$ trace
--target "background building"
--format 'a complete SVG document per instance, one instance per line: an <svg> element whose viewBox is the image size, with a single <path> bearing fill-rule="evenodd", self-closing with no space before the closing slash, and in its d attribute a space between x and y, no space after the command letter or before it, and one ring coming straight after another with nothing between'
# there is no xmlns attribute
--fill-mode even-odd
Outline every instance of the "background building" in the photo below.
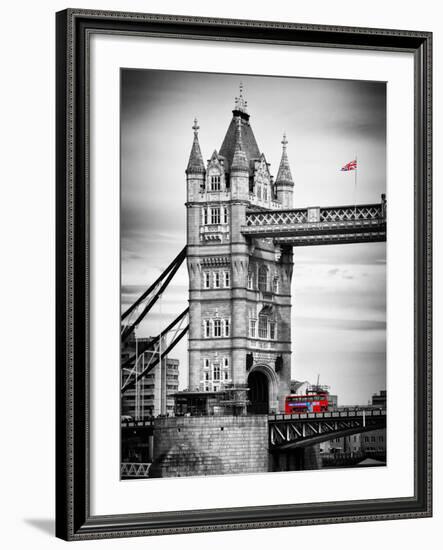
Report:
<svg viewBox="0 0 443 550"><path fill-rule="evenodd" d="M381 430L376 430L362 434L360 434L361 444L361 451L368 454L376 453L385 458L386 460L386 428ZM372 395L371 404L374 407L386 408L387 400L387 394L386 390L381 390L381 391Z"/></svg>
<svg viewBox="0 0 443 550"><path fill-rule="evenodd" d="M325 455L329 455L333 454L340 455L358 455L376 457L382 461L386 461L386 429L382 429L333 439L320 444L320 452ZM371 406L376 407L385 408L386 404L387 394L386 390L383 390L373 395L371 401Z"/></svg>
<svg viewBox="0 0 443 550"><path fill-rule="evenodd" d="M121 405L121 415L139 419L162 414L174 415L174 400L173 395L178 391L179 365L179 360L167 357L162 362L157 364L150 373L140 380L137 388L127 390L122 396ZM153 338L136 338L132 335L126 343L121 355L123 367L127 360L137 354L140 373L146 367L152 355L148 349ZM126 377L127 373L123 368L122 377Z"/></svg>
<svg viewBox="0 0 443 550"><path fill-rule="evenodd" d="M371 404L374 406L384 408L386 407L387 399L387 394L386 390L381 390L380 392L373 395L372 397Z"/></svg>
<svg viewBox="0 0 443 550"><path fill-rule="evenodd" d="M290 393L292 394L301 395L305 395L307 388L312 385L311 384L310 382L305 380L306 381L291 380L290 383Z"/></svg>

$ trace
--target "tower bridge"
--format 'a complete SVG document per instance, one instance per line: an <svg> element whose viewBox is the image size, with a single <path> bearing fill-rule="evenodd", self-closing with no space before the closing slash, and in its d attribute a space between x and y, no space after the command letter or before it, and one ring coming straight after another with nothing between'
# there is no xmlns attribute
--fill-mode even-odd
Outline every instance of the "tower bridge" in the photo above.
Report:
<svg viewBox="0 0 443 550"><path fill-rule="evenodd" d="M200 147L197 120L193 121L194 136L186 172L187 190L187 264L189 276L189 390L193 392L217 392L226 387L238 389L238 408L233 411L239 413L246 402L244 388L248 388L249 413L278 413L284 410L284 396L288 394L291 375L291 285L293 266L293 249L302 246L386 241L386 200L383 194L380 203L338 206L320 206L293 209L294 183L287 154L288 139L283 134L281 158L275 181L265 155L259 148L253 132L242 87L235 103L228 129L219 150L214 150L208 161L204 162Z"/></svg>

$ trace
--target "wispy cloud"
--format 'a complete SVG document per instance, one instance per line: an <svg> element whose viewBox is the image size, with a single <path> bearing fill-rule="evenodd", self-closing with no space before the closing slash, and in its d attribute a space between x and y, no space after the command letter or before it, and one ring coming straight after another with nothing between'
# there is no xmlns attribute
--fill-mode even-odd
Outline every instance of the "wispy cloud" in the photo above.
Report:
<svg viewBox="0 0 443 550"><path fill-rule="evenodd" d="M300 328L304 329L311 328L315 328L316 330L327 329L345 331L386 331L386 321L352 319L343 319L319 317L308 317L296 316L294 319L294 326L296 330Z"/></svg>

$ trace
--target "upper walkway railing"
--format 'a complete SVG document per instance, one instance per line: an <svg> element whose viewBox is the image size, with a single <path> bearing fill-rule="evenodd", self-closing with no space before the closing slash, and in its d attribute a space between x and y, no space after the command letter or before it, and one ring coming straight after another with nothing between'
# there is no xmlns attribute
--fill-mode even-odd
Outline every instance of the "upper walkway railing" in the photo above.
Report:
<svg viewBox="0 0 443 550"><path fill-rule="evenodd" d="M386 408L362 407L340 409L322 412L295 413L293 414L274 414L268 415L269 422L276 421L286 421L309 420L311 419L316 420L329 419L352 418L364 417L368 418L386 416Z"/></svg>
<svg viewBox="0 0 443 550"><path fill-rule="evenodd" d="M368 204L349 206L325 207L311 207L303 209L283 210L251 210L246 213L246 224L241 228L244 235L259 238L273 238L282 244L291 244L295 246L314 244L320 244L323 239L331 243L348 242L381 241L386 240L386 202L383 195L380 204Z"/></svg>

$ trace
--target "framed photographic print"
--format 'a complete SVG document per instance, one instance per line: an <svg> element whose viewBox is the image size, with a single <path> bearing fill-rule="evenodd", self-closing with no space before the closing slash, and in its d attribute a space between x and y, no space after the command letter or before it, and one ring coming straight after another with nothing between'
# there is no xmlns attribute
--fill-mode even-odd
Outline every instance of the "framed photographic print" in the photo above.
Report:
<svg viewBox="0 0 443 550"><path fill-rule="evenodd" d="M431 516L431 314L431 34L426 32L353 28L70 9L57 14L57 536L69 540L420 517Z"/></svg>

